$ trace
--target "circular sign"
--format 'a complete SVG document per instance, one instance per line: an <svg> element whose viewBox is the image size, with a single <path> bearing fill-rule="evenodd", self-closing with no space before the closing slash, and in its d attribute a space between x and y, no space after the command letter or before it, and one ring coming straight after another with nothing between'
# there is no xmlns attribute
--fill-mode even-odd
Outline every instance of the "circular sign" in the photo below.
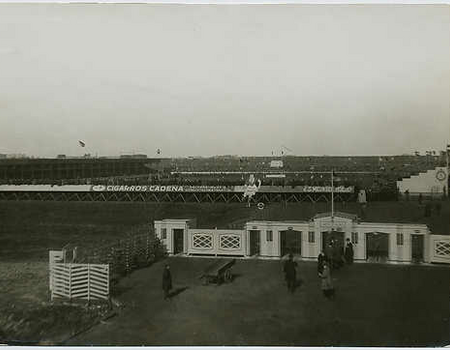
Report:
<svg viewBox="0 0 450 350"><path fill-rule="evenodd" d="M95 191L105 191L106 187L107 186L101 185L94 185L93 187L92 185L92 190Z"/></svg>
<svg viewBox="0 0 450 350"><path fill-rule="evenodd" d="M265 206L264 203L260 202L257 204L257 208L260 210L263 210Z"/></svg>
<svg viewBox="0 0 450 350"><path fill-rule="evenodd" d="M436 177L439 181L443 181L445 180L447 176L444 170L440 169L440 170L436 172Z"/></svg>

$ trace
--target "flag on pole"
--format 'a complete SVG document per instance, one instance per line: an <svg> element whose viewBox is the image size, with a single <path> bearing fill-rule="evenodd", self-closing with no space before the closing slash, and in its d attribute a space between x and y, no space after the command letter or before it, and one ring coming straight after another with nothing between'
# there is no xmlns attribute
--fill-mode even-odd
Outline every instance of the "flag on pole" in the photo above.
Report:
<svg viewBox="0 0 450 350"><path fill-rule="evenodd" d="M80 146L83 147L85 147L85 142L84 142L81 140L78 141Z"/></svg>

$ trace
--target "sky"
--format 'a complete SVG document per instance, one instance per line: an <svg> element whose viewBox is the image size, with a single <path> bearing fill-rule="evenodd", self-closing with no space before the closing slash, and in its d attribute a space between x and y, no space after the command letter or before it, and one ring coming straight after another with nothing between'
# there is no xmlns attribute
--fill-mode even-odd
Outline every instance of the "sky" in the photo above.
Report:
<svg viewBox="0 0 450 350"><path fill-rule="evenodd" d="M143 153L153 157L160 148L161 156L268 155L286 146L296 155L385 155L444 149L450 141L450 7L445 5L238 5L0 4L0 153L25 153L31 156L54 157L58 154L77 155L88 153L98 156ZM86 143L85 149L79 146L78 139Z"/></svg>

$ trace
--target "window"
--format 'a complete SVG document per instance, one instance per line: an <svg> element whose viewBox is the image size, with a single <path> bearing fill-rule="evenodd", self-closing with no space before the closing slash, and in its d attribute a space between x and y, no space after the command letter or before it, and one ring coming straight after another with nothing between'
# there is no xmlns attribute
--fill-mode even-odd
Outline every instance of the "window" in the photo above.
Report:
<svg viewBox="0 0 450 350"><path fill-rule="evenodd" d="M266 241L270 242L273 241L273 231L271 230L267 230L266 233Z"/></svg>
<svg viewBox="0 0 450 350"><path fill-rule="evenodd" d="M314 243L315 241L315 232L313 231L309 231L308 234L308 242L310 243Z"/></svg>
<svg viewBox="0 0 450 350"><path fill-rule="evenodd" d="M403 245L403 235L402 233L398 233L397 236L397 245Z"/></svg>
<svg viewBox="0 0 450 350"><path fill-rule="evenodd" d="M352 232L351 241L354 244L358 244L358 232Z"/></svg>
<svg viewBox="0 0 450 350"><path fill-rule="evenodd" d="M166 228L162 228L161 231L161 239L166 239L167 237L167 230Z"/></svg>

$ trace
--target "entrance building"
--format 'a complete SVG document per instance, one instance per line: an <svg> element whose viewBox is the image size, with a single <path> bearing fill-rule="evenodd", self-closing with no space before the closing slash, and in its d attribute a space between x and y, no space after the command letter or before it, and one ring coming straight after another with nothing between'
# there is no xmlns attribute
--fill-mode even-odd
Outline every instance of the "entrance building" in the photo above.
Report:
<svg viewBox="0 0 450 350"><path fill-rule="evenodd" d="M187 219L168 219L155 221L154 225L157 236L161 239L169 254L224 256L263 257L280 258L292 253L297 258L316 259L321 250L324 250L331 240L343 250L347 238L353 243L355 261L382 262L398 262L413 263L436 261L450 263L450 236L443 236L431 235L427 226L423 224L412 224L361 222L355 214L336 212L332 217L330 213L318 214L308 221L251 221L244 224L242 229L197 229L195 220Z"/></svg>

